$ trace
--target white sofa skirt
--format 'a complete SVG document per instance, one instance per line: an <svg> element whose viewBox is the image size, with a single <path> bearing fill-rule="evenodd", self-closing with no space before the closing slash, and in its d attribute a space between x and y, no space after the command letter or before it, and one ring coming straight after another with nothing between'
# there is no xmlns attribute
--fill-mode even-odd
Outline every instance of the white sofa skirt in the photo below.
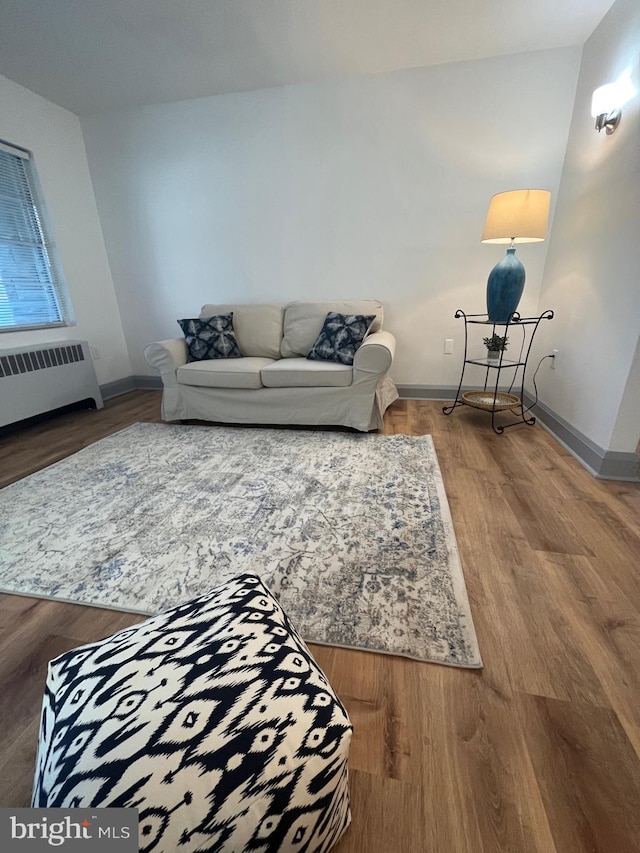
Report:
<svg viewBox="0 0 640 853"><path fill-rule="evenodd" d="M285 425L340 425L364 431L382 428L384 411L399 396L392 379L388 375L379 381L364 380L345 387L315 387L310 394L308 388L295 387L247 389L214 388L180 384L163 388L162 417L165 421L194 419L229 423Z"/></svg>

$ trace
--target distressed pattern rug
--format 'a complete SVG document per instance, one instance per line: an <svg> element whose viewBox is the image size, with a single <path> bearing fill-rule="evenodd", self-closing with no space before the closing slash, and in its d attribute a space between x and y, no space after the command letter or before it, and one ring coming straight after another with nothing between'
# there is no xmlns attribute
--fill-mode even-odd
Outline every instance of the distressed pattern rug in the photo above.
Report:
<svg viewBox="0 0 640 853"><path fill-rule="evenodd" d="M0 491L0 590L151 615L193 598L237 574L255 571L281 602L283 607L306 641L394 654L455 666L480 667L481 663L447 500L431 437L139 423L100 441L63 460Z"/></svg>

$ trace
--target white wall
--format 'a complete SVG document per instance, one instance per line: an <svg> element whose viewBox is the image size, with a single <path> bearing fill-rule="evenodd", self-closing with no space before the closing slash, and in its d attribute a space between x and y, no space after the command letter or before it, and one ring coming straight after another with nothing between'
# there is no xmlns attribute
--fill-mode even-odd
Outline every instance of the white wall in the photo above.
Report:
<svg viewBox="0 0 640 853"><path fill-rule="evenodd" d="M386 304L386 327L397 335L399 344L393 378L402 384L456 385L462 349L461 323L452 318L456 308L484 312L486 279L490 269L504 255L504 248L479 244L488 199L495 192L527 186L558 189L579 67L580 48L566 48L343 80L200 99L90 117L82 121L89 162L134 374L153 374L141 355L146 342L179 334L176 318L195 315L204 302L380 297ZM547 243L523 246L517 251L527 268L528 282L521 306L523 312L536 312ZM444 337L455 338L454 356L442 355Z"/></svg>
<svg viewBox="0 0 640 853"><path fill-rule="evenodd" d="M623 449L627 452L635 452L640 457L640 337L639 337L624 391L623 391L621 404L619 408L610 446L614 449Z"/></svg>
<svg viewBox="0 0 640 853"><path fill-rule="evenodd" d="M539 382L541 401L606 451L634 452L640 431L639 405L640 391L637 347L640 329L640 94L623 108L621 123L613 136L595 132L590 110L592 90L630 71L636 90L640 91L640 6L636 0L618 0L585 44L564 168L544 277L541 301L557 309L556 319L543 332L545 343L560 350L556 371L544 371Z"/></svg>
<svg viewBox="0 0 640 853"><path fill-rule="evenodd" d="M0 347L10 348L27 344L77 339L86 340L98 348L101 357L95 364L98 380L101 384L132 375L93 192L79 120L76 116L0 75L0 138L32 151L49 215L53 238L56 243L78 325L69 327L18 332L3 332L0 336Z"/></svg>

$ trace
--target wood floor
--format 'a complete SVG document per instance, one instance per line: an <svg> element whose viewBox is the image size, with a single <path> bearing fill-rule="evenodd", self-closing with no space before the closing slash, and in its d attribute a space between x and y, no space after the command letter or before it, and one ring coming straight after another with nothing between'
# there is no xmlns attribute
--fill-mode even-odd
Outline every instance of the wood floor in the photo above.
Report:
<svg viewBox="0 0 640 853"><path fill-rule="evenodd" d="M384 432L433 435L448 495L484 665L481 671L462 670L368 653L312 646L313 653L345 703L355 727L351 756L352 826L336 849L340 853L630 853L640 848L640 485L595 480L538 425L494 435L485 412L464 408L445 418L438 402L399 401L387 413ZM62 651L140 621L138 616L6 595L0 597L0 807L29 804L40 705L47 661ZM133 392L108 403L103 411L70 414L0 437L0 486L16 480L136 421L159 421L159 393Z"/></svg>

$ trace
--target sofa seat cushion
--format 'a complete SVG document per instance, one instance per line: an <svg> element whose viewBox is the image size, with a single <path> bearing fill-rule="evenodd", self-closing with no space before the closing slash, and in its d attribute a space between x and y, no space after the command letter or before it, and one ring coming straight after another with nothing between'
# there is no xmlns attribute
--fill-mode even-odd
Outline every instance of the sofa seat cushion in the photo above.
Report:
<svg viewBox="0 0 640 853"><path fill-rule="evenodd" d="M343 387L352 385L353 373L352 367L330 362L312 361L305 358L288 358L275 361L261 370L262 383L266 387L278 388L287 387Z"/></svg>
<svg viewBox="0 0 640 853"><path fill-rule="evenodd" d="M287 305L284 312L283 338L280 351L283 357L307 356L311 350L321 331L328 312L334 312L347 315L376 315L369 329L369 334L381 330L383 319L383 306L379 300L354 300L352 301L320 302L292 302ZM242 350L242 341L238 340Z"/></svg>
<svg viewBox="0 0 640 853"><path fill-rule="evenodd" d="M200 318L210 317L215 315L233 313L233 324L236 337L240 350L244 356L275 358L280 357L280 347L282 339L284 306L276 304L243 304L207 304L202 307Z"/></svg>
<svg viewBox="0 0 640 853"><path fill-rule="evenodd" d="M244 573L201 596L102 640L67 652L50 662L44 701L32 805L39 808L137 807L139 814L139 849L144 853L275 851L329 851L350 822L347 760L352 729L347 713L280 605L255 575Z"/></svg>
<svg viewBox="0 0 640 853"><path fill-rule="evenodd" d="M261 371L272 363L273 359L256 357L243 357L234 359L221 359L193 362L179 367L177 371L177 380L179 384L216 388L258 389L264 386L261 380Z"/></svg>

